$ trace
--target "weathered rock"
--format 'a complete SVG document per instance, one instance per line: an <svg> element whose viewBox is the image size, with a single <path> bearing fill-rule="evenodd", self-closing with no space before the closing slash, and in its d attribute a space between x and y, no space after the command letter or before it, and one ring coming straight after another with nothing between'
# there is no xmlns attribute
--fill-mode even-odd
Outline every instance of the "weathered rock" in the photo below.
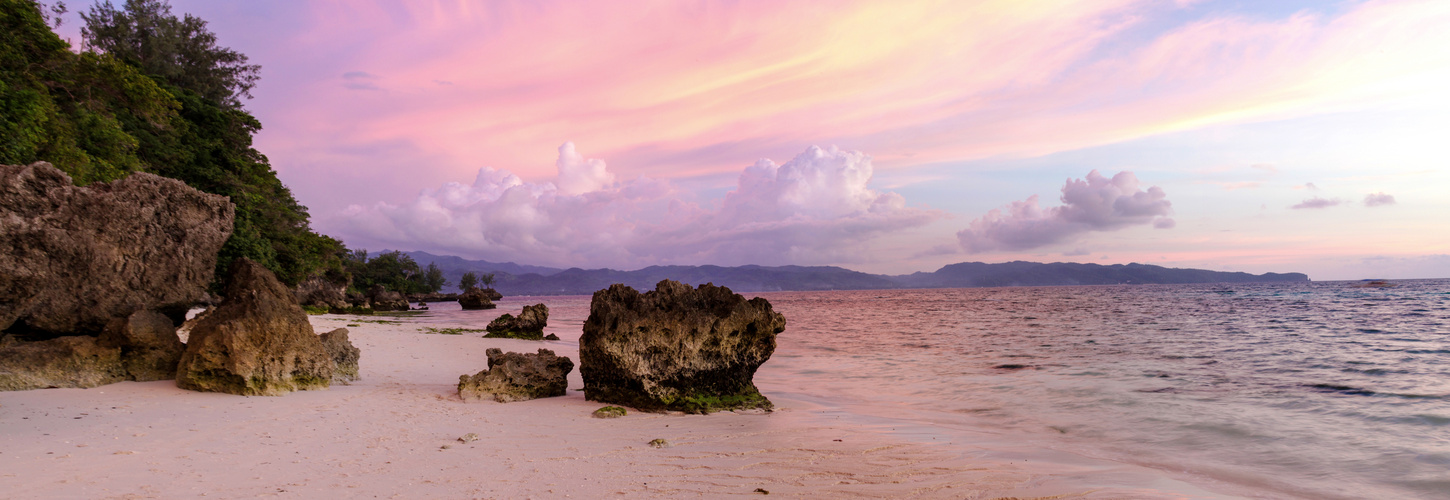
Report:
<svg viewBox="0 0 1450 500"><path fill-rule="evenodd" d="M174 379L180 359L185 347L177 335L177 329L168 317L154 311L144 310L136 312L125 318L113 319L99 339L99 345L121 348L121 360L128 380L141 381L167 380Z"/></svg>
<svg viewBox="0 0 1450 500"><path fill-rule="evenodd" d="M346 385L353 381L359 380L359 368L360 350L351 343L348 337L349 331L345 328L340 328L321 334L320 339L335 364L332 381Z"/></svg>
<svg viewBox="0 0 1450 500"><path fill-rule="evenodd" d="M235 210L226 197L204 193L176 180L140 172L116 181L77 188L64 173L43 161L25 166L0 166L0 329L25 339L38 340L78 334L99 335L111 320L143 309L160 310L178 324L187 309L201 298L214 273L217 252L231 233Z"/></svg>
<svg viewBox="0 0 1450 500"><path fill-rule="evenodd" d="M346 285L338 285L320 276L313 276L299 284L295 294L297 302L304 307L308 306L330 310L345 309L349 307L345 293Z"/></svg>
<svg viewBox="0 0 1450 500"><path fill-rule="evenodd" d="M242 258L232 264L224 301L193 328L178 368L177 385L185 389L249 395L277 395L296 390L322 389L328 387L333 376L335 363L318 335L314 334L306 315L289 289L280 283L272 273L253 261Z"/></svg>
<svg viewBox="0 0 1450 500"><path fill-rule="evenodd" d="M693 413L752 408L769 409L773 406L753 385L753 375L775 350L777 334L785 329L785 320L764 298L745 299L726 288L706 284L694 289L677 281L664 280L651 292L641 294L627 286L617 284L595 293L580 342L581 369L586 400L625 405L647 411L677 410Z"/></svg>
<svg viewBox="0 0 1450 500"><path fill-rule="evenodd" d="M552 350L540 349L534 354L527 354L511 352L505 353L495 347L486 351L488 358L488 369L471 376L461 375L458 388L459 396L465 400L475 400L491 398L499 402L513 402L547 397L564 396L567 388L567 375L575 366L569 358L556 356Z"/></svg>
<svg viewBox="0 0 1450 500"><path fill-rule="evenodd" d="M374 285L368 292L367 296L374 311L406 311L410 308L409 303L399 292L389 291L380 285Z"/></svg>
<svg viewBox="0 0 1450 500"><path fill-rule="evenodd" d="M473 310L492 309L496 307L492 302L487 293L479 289L471 289L459 296L458 300L463 310Z"/></svg>
<svg viewBox="0 0 1450 500"><path fill-rule="evenodd" d="M501 300L504 296L499 292L492 288L482 288L484 289L479 289L489 300L494 301Z"/></svg>
<svg viewBox="0 0 1450 500"><path fill-rule="evenodd" d="M122 362L120 348L100 345L97 338L88 336L69 336L37 341L23 341L7 335L5 340L0 340L0 391L11 391L61 387L68 388L89 388L126 380L126 369Z"/></svg>
<svg viewBox="0 0 1450 500"><path fill-rule="evenodd" d="M521 313L517 317L506 313L492 321L486 326L487 333L485 338L511 338L531 340L540 340L544 339L542 331L547 324L548 312L548 307L542 303L524 307Z"/></svg>
<svg viewBox="0 0 1450 500"><path fill-rule="evenodd" d="M618 406L604 406L592 412L592 417L604 419L625 417L628 413L626 409Z"/></svg>

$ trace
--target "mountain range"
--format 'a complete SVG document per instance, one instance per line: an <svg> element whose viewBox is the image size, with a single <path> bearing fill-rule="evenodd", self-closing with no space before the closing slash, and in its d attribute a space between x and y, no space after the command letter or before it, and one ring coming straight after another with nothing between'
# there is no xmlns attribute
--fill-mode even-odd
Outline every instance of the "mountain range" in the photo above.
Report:
<svg viewBox="0 0 1450 500"><path fill-rule="evenodd" d="M436 264L454 287L464 272L494 273L497 280L493 287L505 295L587 295L618 282L642 290L652 290L659 280L671 279L694 285L708 282L728 287L737 292L989 287L1026 286L1278 282L1308 282L1308 276L1301 273L1268 273L1257 275L1247 273L1173 268L1135 263L1108 265L1073 263L1040 263L1017 261L993 264L970 262L947 265L933 272L919 272L907 275L877 275L831 266L653 266L631 271L574 268L562 269L511 263L498 263L414 251L405 253L421 265Z"/></svg>

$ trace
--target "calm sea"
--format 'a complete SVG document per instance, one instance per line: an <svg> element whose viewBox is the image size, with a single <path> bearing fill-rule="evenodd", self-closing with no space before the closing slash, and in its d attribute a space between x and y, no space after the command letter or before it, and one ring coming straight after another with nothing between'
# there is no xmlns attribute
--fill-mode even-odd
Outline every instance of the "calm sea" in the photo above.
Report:
<svg viewBox="0 0 1450 500"><path fill-rule="evenodd" d="M1353 288L1351 283L1160 285L761 293L789 320L775 355L756 376L762 386L791 387L791 396L824 402L865 417L898 422L914 431L952 435L964 429L992 429L1070 452L1153 467L1238 484L1273 496L1315 498L1450 498L1450 280L1407 280L1392 288ZM588 297L509 298L500 303L500 311L516 310L521 303L546 302L553 310L550 329L568 341L576 340L588 307ZM440 311L437 320L458 314Z"/></svg>

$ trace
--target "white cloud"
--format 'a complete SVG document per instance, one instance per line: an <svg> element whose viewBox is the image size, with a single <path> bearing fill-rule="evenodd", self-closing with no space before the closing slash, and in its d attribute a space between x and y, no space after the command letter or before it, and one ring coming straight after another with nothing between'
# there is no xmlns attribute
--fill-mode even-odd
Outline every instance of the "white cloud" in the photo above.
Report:
<svg viewBox="0 0 1450 500"><path fill-rule="evenodd" d="M1062 189L1062 205L1045 209L1039 206L1037 194L1022 201L1015 201L1002 209L994 209L971 223L968 228L957 233L960 244L969 254L999 250L1026 250L1069 240L1080 234L1093 231L1111 231L1131 226L1151 223L1160 228L1171 228L1174 222L1166 217L1171 211L1171 205L1162 189L1155 186L1144 190L1139 189L1139 181L1132 172L1123 171L1108 179L1093 169L1084 179L1069 179Z"/></svg>
<svg viewBox="0 0 1450 500"><path fill-rule="evenodd" d="M908 207L900 195L875 191L867 186L872 176L870 157L859 152L812 147L781 166L763 159L742 171L737 188L727 194L718 209L708 209L689 202L670 183L644 178L618 183L601 160L583 158L570 142L559 147L558 176L553 182L527 183L507 171L481 169L472 185L452 183L422 193L412 202L399 206L381 203L368 207L353 205L340 215L348 243L434 250L493 260L512 260L545 265L626 267L662 263L769 264L837 262L857 257L862 246L882 234L924 224L942 216L941 212Z"/></svg>
<svg viewBox="0 0 1450 500"><path fill-rule="evenodd" d="M1393 195L1390 195L1383 192L1379 192L1366 195L1363 202L1366 207L1372 207L1390 205L1396 204L1396 200Z"/></svg>
<svg viewBox="0 0 1450 500"><path fill-rule="evenodd" d="M1339 205L1341 200L1332 198L1328 199L1322 198L1316 196L1289 207L1293 209L1321 209L1333 206Z"/></svg>

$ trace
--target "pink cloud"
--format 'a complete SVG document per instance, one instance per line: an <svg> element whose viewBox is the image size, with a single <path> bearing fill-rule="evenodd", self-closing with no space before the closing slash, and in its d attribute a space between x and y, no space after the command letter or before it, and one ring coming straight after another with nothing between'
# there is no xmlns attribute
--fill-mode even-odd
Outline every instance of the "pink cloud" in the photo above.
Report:
<svg viewBox="0 0 1450 500"><path fill-rule="evenodd" d="M1303 201L1290 207L1292 209L1321 209L1339 205L1342 201L1342 200L1331 198L1327 199L1316 196Z"/></svg>
<svg viewBox="0 0 1450 500"><path fill-rule="evenodd" d="M1363 202L1366 207L1372 207L1392 205L1396 203L1396 200L1394 196L1381 192L1366 194Z"/></svg>
<svg viewBox="0 0 1450 500"><path fill-rule="evenodd" d="M1036 194L1023 201L1015 201L1003 209L994 209L971 223L968 228L957 233L960 244L969 254L1002 250L1028 250L1067 241L1081 234L1093 231L1112 231L1135 225L1152 223L1157 229L1173 228L1174 222L1166 216L1171 212L1171 205L1162 189L1155 186L1142 191L1135 175L1127 171L1120 172L1110 179L1093 170L1083 179L1069 179L1062 189L1061 206L1041 208Z"/></svg>

